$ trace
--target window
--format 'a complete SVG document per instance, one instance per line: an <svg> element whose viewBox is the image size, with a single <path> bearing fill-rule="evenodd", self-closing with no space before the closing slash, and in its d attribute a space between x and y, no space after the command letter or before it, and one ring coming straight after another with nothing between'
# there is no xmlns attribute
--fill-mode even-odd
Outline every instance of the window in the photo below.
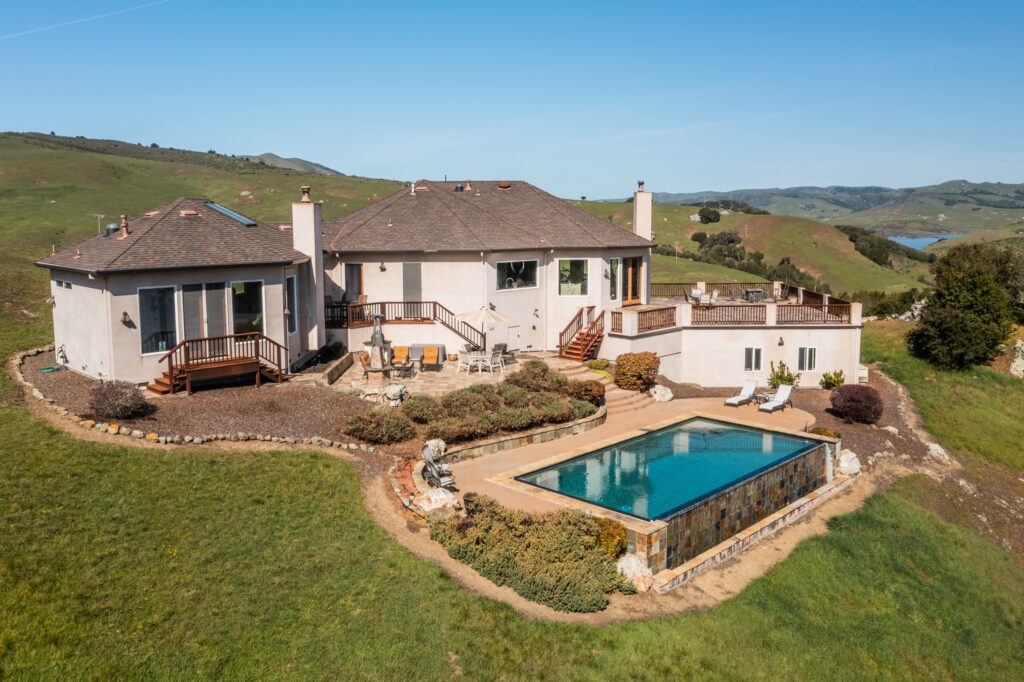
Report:
<svg viewBox="0 0 1024 682"><path fill-rule="evenodd" d="M762 348L755 348L749 347L745 348L744 365L744 371L760 371L761 369Z"/></svg>
<svg viewBox="0 0 1024 682"><path fill-rule="evenodd" d="M572 296L584 296L588 294L588 261L584 259L566 259L559 261L559 295Z"/></svg>
<svg viewBox="0 0 1024 682"><path fill-rule="evenodd" d="M54 280L54 283L57 288L70 289L72 288L72 284L70 282L62 280Z"/></svg>
<svg viewBox="0 0 1024 682"><path fill-rule="evenodd" d="M290 335L297 332L298 309L297 280L295 276L288 276L286 279L286 306L288 313L286 317L287 331Z"/></svg>
<svg viewBox="0 0 1024 682"><path fill-rule="evenodd" d="M816 368L816 348L812 347L800 347L798 350L798 371L814 371Z"/></svg>
<svg viewBox="0 0 1024 682"><path fill-rule="evenodd" d="M233 333L264 332L263 319L262 281L246 281L244 282L232 282L231 287L231 297Z"/></svg>
<svg viewBox="0 0 1024 682"><path fill-rule="evenodd" d="M497 262L497 289L502 290L537 287L537 273L538 261L534 260L527 261Z"/></svg>
<svg viewBox="0 0 1024 682"><path fill-rule="evenodd" d="M610 288L610 292L609 296L610 300L618 300L619 268L620 262L620 258L611 258L609 262Z"/></svg>
<svg viewBox="0 0 1024 682"><path fill-rule="evenodd" d="M145 288L138 291L139 316L141 338L141 353L167 352L176 344L176 324L175 291L174 287Z"/></svg>
<svg viewBox="0 0 1024 682"><path fill-rule="evenodd" d="M356 263L346 263L344 267L345 271L345 301L356 301L363 292L363 268L362 264Z"/></svg>

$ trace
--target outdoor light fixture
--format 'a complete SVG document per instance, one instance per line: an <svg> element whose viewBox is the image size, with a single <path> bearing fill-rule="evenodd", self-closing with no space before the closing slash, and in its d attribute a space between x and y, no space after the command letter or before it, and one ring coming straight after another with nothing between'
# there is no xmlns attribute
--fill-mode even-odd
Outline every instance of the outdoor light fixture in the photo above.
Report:
<svg viewBox="0 0 1024 682"><path fill-rule="evenodd" d="M121 316L121 320L122 324L128 324L131 320L128 312L127 311L123 311Z"/></svg>
<svg viewBox="0 0 1024 682"><path fill-rule="evenodd" d="M778 342L778 346L782 346L784 345L784 341L782 337L780 337Z"/></svg>
<svg viewBox="0 0 1024 682"><path fill-rule="evenodd" d="M386 271L386 267L383 261L379 265L379 269L381 272L385 272Z"/></svg>

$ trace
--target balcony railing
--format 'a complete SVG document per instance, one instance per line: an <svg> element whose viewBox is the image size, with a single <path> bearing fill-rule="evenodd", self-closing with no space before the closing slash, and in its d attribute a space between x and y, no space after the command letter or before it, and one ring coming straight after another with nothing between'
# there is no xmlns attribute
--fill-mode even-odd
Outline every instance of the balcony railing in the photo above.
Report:
<svg viewBox="0 0 1024 682"><path fill-rule="evenodd" d="M778 325L822 325L835 324L842 325L851 323L851 305L847 303L839 304L822 304L782 305L778 306L776 314Z"/></svg>
<svg viewBox="0 0 1024 682"><path fill-rule="evenodd" d="M766 305L728 305L693 305L692 310L692 325L697 326L738 326L761 325L766 324Z"/></svg>
<svg viewBox="0 0 1024 682"><path fill-rule="evenodd" d="M660 329L670 328L676 326L676 307L673 306L640 311L636 312L637 318L637 332L642 333Z"/></svg>

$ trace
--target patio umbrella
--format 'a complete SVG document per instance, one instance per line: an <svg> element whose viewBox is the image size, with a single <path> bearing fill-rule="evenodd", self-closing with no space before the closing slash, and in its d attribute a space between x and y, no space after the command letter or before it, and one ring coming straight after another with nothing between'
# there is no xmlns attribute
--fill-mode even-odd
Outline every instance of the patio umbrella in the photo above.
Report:
<svg viewBox="0 0 1024 682"><path fill-rule="evenodd" d="M509 318L487 307L481 307L479 309L457 315L458 319L478 329L482 329L487 325L507 321Z"/></svg>

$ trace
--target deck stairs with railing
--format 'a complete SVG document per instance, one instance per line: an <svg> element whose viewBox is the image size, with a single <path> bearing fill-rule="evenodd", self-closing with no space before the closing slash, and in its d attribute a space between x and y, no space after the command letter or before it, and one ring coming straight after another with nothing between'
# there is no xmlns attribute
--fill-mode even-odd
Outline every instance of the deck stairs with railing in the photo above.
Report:
<svg viewBox="0 0 1024 682"><path fill-rule="evenodd" d="M280 344L258 332L186 339L178 343L160 359L161 364L166 362L167 368L147 386L150 391L162 395L185 391L191 395L195 383L203 381L219 381L241 377L253 376L256 387L266 381L277 383L287 381L287 350Z"/></svg>
<svg viewBox="0 0 1024 682"><path fill-rule="evenodd" d="M559 335L559 356L571 360L582 362L595 356L604 337L604 313L593 306L581 307Z"/></svg>

